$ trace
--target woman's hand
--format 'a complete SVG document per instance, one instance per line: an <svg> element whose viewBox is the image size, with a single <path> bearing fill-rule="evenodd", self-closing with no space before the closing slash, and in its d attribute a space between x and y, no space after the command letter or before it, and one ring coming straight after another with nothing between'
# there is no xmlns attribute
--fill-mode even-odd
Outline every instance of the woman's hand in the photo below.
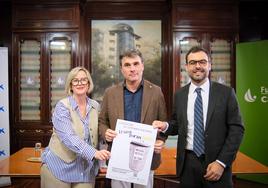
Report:
<svg viewBox="0 0 268 188"><path fill-rule="evenodd" d="M106 150L97 150L94 157L96 158L94 159L103 160L108 160L110 157L110 152Z"/></svg>

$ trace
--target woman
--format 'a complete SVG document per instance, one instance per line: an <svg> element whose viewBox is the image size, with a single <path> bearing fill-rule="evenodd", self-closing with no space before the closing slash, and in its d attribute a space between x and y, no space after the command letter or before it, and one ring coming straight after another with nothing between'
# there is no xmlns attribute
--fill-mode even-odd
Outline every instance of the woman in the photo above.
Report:
<svg viewBox="0 0 268 188"><path fill-rule="evenodd" d="M98 142L98 114L99 104L87 96L93 89L93 84L92 79L88 71L82 67L75 67L69 73L66 82L65 89L68 96L58 102L55 108L52 119L53 127L53 132L48 146L42 155L41 180L41 188L93 188L95 183L95 177L98 172L98 160L108 160L111 154L106 150L98 150L96 149Z"/></svg>

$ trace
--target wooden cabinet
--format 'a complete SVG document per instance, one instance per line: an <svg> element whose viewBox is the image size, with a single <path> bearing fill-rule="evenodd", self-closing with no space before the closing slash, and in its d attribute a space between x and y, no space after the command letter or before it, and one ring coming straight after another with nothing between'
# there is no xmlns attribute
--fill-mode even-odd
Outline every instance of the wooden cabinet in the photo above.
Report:
<svg viewBox="0 0 268 188"><path fill-rule="evenodd" d="M173 89L175 90L185 85L190 81L184 67L185 63L186 63L185 56L188 50L193 46L201 46L207 50L212 56L212 69L210 75L210 79L227 85L235 87L235 48L235 44L238 40L238 18L237 9L238 7L235 1L221 1L213 2L211 1L201 2L193 0L187 1L182 0L178 1L174 0L172 6L172 20L173 42L173 76L174 80L173 85Z"/></svg>
<svg viewBox="0 0 268 188"><path fill-rule="evenodd" d="M77 42L78 34L75 32L56 32L36 33L14 33L13 40L13 45L14 65L13 74L14 84L13 88L14 114L14 126L17 137L18 135L17 144L18 148L29 146L34 146L34 142L41 141L44 145L48 141L44 138L50 135L51 131L51 117L53 109L57 101L65 96L65 92L64 90L66 77L69 71L77 62Z"/></svg>
<svg viewBox="0 0 268 188"><path fill-rule="evenodd" d="M175 88L181 87L189 83L190 79L185 69L186 58L186 54L192 46L201 46L207 50L211 54L212 60L212 69L210 75L210 79L230 86L234 86L235 82L234 81L234 72L235 74L234 65L235 58L234 53L235 48L236 36L232 33L225 33L203 32L175 32L174 36L175 40L174 49L174 62L178 62L175 65Z"/></svg>
<svg viewBox="0 0 268 188"><path fill-rule="evenodd" d="M45 0L47 1L39 0L27 0L23 1L19 0L12 0L12 22L13 30L23 30L27 29L31 31L38 28L43 30L46 29L64 30L67 29L75 29L79 28L80 22L80 0Z"/></svg>
<svg viewBox="0 0 268 188"><path fill-rule="evenodd" d="M11 139L12 153L23 147L33 147L36 142L41 142L43 147L47 145L52 131L52 127L51 120L52 112L57 101L65 96L65 80L68 73L71 68L79 64L78 52L80 19L79 6L79 0L67 0L66 2L48 1L33 1L29 0L24 2L14 0L13 4L12 37L12 109L11 128L13 139Z"/></svg>

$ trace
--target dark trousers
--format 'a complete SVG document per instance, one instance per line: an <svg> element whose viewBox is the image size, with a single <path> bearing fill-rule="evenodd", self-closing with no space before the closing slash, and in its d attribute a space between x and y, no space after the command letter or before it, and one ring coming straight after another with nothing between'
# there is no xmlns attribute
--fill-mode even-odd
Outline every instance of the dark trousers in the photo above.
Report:
<svg viewBox="0 0 268 188"><path fill-rule="evenodd" d="M205 163L205 157L206 156L202 155L198 158L193 151L186 150L185 160L183 169L182 174L180 179L181 184L180 188L231 188L233 187L232 183L232 179L231 170L228 168L226 168L220 180L216 181L209 181L205 180L204 176L206 173L206 169L207 167Z"/></svg>

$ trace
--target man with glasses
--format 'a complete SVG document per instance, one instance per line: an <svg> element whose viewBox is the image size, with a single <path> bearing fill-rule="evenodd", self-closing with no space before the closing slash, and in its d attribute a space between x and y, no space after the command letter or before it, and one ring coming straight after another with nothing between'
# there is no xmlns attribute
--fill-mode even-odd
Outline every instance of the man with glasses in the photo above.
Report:
<svg viewBox="0 0 268 188"><path fill-rule="evenodd" d="M176 169L182 188L229 188L233 187L232 178L232 171L231 167L243 137L244 129L237 100L233 89L226 86L209 80L209 73L211 69L211 59L208 53L205 49L198 47L192 47L186 55L186 63L185 67L188 74L191 79L190 83L176 92L174 102L173 113L170 121L166 122L158 121L153 121L153 126L166 135L178 135L177 148L177 160Z"/></svg>
<svg viewBox="0 0 268 188"><path fill-rule="evenodd" d="M129 50L120 56L120 66L121 72L124 78L124 82L111 87L106 90L103 98L102 107L99 118L99 128L102 136L108 143L111 148L113 140L116 136L115 128L117 119L122 119L151 125L155 119L166 120L166 107L164 97L161 88L151 83L143 78L144 64L142 54L137 50ZM151 170L147 186L136 184L133 185L134 188L153 188L153 172L160 164L160 152L164 144L164 138L158 137L155 145L153 158L151 166ZM112 188L131 188L131 183L115 180L111 180Z"/></svg>

